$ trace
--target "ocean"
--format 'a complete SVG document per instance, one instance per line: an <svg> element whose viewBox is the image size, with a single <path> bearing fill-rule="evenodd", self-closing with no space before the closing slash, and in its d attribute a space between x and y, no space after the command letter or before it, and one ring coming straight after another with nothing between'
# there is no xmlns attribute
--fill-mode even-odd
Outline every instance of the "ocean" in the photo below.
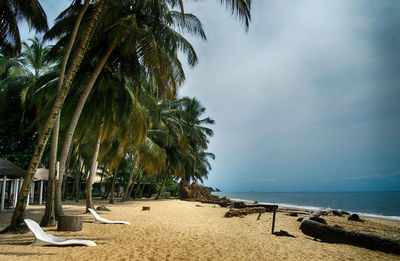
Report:
<svg viewBox="0 0 400 261"><path fill-rule="evenodd" d="M388 219L400 221L400 192L214 192L213 194L223 197L226 196L232 200L249 201L258 201L259 203L272 204L288 207L295 207L312 210L335 209L340 209L352 213L356 213L362 216Z"/></svg>

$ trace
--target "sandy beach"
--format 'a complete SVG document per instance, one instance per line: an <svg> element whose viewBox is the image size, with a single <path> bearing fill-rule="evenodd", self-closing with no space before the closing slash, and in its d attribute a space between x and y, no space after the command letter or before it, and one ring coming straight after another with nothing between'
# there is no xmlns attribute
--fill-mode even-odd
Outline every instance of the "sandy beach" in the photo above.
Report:
<svg viewBox="0 0 400 261"><path fill-rule="evenodd" d="M121 202L111 205L107 201L95 200L95 205L106 205L112 212L99 211L100 216L113 220L125 220L131 222L131 226L117 225L95 224L92 215L84 213L84 201L76 203L69 201L64 204L65 214L82 215L84 220L82 232L57 232L56 227L44 228L47 233L68 239L76 238L93 240L97 243L97 247L35 247L27 246L34 241L33 233L0 235L0 260L163 260L379 260L400 260L400 256L342 244L332 244L315 241L298 230L300 223L296 221L297 217L288 216L285 212L277 212L276 230L286 230L297 238L275 236L271 234L272 213L264 213L257 222L258 213L243 217L223 218L227 209L212 205L173 199L159 201L145 200ZM347 229L373 233L400 240L400 222L370 219L363 223L349 222L346 217L337 217L329 216L325 217L330 225L338 224ZM44 206L29 206L25 216L39 222L44 210ZM0 230L9 224L12 212L0 213ZM142 211L142 206L150 206L150 211Z"/></svg>

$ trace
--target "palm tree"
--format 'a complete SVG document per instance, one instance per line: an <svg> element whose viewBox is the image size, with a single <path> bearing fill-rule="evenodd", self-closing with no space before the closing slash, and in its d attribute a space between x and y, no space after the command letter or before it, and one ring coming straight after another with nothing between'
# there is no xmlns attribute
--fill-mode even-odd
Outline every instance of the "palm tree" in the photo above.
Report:
<svg viewBox="0 0 400 261"><path fill-rule="evenodd" d="M178 175L181 179L181 189L183 184L189 184L191 179L196 180L203 181L203 178L207 178L208 171L211 167L208 161L208 158L214 159L215 158L214 154L205 151L208 147L208 137L213 135L213 130L203 125L214 124L214 120L208 117L204 118L201 118L205 112L205 108L200 103L197 99L184 97L176 102L177 108L181 110L180 114L180 118L187 145L186 143L187 148L182 157L185 161L184 166L185 170L178 173Z"/></svg>
<svg viewBox="0 0 400 261"><path fill-rule="evenodd" d="M66 157L77 124L87 98L99 75L114 49L120 44L121 48L120 53L129 53L138 59L142 58L149 70L158 71L160 67L168 69L166 75L158 72L156 74L158 78L168 82L173 82L172 86L176 86L175 79L178 79L181 85L183 76L183 71L177 58L176 50L177 46L181 46L183 50L188 53L188 60L190 65L194 65L197 59L193 49L187 41L175 31L171 31L167 23L170 16L174 18L177 14L168 10L165 6L161 9L166 13L159 17L164 19L164 23L161 23L162 30L158 41L162 44L159 48L156 35L149 29L154 19L152 14L145 14L145 16L135 8L122 8L117 5L121 11L120 15L116 16L117 22L112 21L111 26L107 24L99 27L102 33L103 28L108 28L108 33L113 39L106 52L97 64L93 74L86 86L79 101L68 129L67 134L60 157L60 172L64 173L65 169ZM205 37L199 21L194 16L188 15L186 19L192 20L190 27L178 22L177 26ZM113 2L105 7L117 10ZM174 73L177 66L180 73ZM133 51L126 51L127 48L133 49ZM139 47L136 52L135 48L138 44ZM115 17L115 10L111 15ZM141 15L140 20L135 17ZM166 49L162 49L166 45L168 45ZM159 60L165 60L160 64ZM175 18L180 20L180 16ZM110 23L107 18L103 18ZM170 65L175 65L172 69ZM104 46L103 42L99 43Z"/></svg>
<svg viewBox="0 0 400 261"><path fill-rule="evenodd" d="M35 28L37 32L45 32L48 30L47 17L38 0L3 0L0 4L0 20L2 25L0 28L0 46L3 50L3 51L9 55L19 53L21 49L21 40L18 26L18 22L22 20L26 20L30 29Z"/></svg>
<svg viewBox="0 0 400 261"><path fill-rule="evenodd" d="M41 160L45 147L53 127L55 121L62 107L67 94L71 85L72 80L87 48L88 42L93 30L97 23L99 17L104 5L104 0L102 0L97 5L96 9L91 17L91 21L86 29L81 41L79 42L77 50L71 62L68 72L58 93L52 108L41 132L39 136L38 142L29 165L25 179L18 196L18 200L11 220L11 224L3 231L12 231L17 229L21 226L24 226L23 220L23 216L26 206L27 198L32 180L33 176L35 173ZM86 0L84 5L81 9L79 17L81 18L86 11L87 5L90 1ZM75 28L79 28L80 22L80 18L76 19ZM75 41L74 34L71 34L70 42L74 43Z"/></svg>
<svg viewBox="0 0 400 261"><path fill-rule="evenodd" d="M237 16L240 20L242 20L245 26L246 30L248 29L250 23L251 17L251 4L252 0L219 0L219 1L222 5L224 2L227 9L231 9L232 14Z"/></svg>
<svg viewBox="0 0 400 261"><path fill-rule="evenodd" d="M53 81L58 78L53 74L58 74L59 68L55 67L51 61L46 58L49 51L50 47L45 45L40 37L34 37L33 39L29 39L30 43L22 43L23 50L21 56L16 59L10 59L13 61L15 66L8 68L13 72L14 76L10 75L6 80L15 82L15 76L21 80L24 79L24 84L19 83L22 88L20 92L20 95L22 103L22 108L24 112L22 116L22 121L25 122L27 117L30 125L24 126L28 129L41 130L40 123L48 108L47 103L56 93ZM51 223L53 215L50 207L52 187L54 172L54 168L52 169L50 163L50 169L47 194L48 193L46 204L46 215ZM33 110L37 117L33 120L30 119L30 115ZM50 157L50 161L52 161L53 157Z"/></svg>
<svg viewBox="0 0 400 261"><path fill-rule="evenodd" d="M134 9L140 10L138 14L146 14L142 11L153 11L152 21L147 28L143 27L142 36L138 42L147 48L134 48L130 50L120 43L121 50L125 50L128 54L139 53L142 62L137 64L149 68L148 72L153 74L156 81L162 86L167 86L174 87L169 91L159 90L163 97L167 96L172 97L175 92L175 87L180 85L184 78L182 77L176 81L175 77L179 71L180 63L175 52L178 48L189 53L188 57L189 63L195 63L196 59L193 49L177 34L173 33L168 26L159 26L160 20L158 14L163 14L163 10L168 10L167 5L174 6L179 5L181 9L180 14L167 16L166 25L173 24L173 21L179 19L184 22L177 26L187 27L187 30L192 31L193 27L187 25L185 21L187 19L183 15L183 6L182 1L171 0L159 1L152 1L132 1L128 8L122 9L126 11ZM77 32L79 27L79 36L80 41L75 42L75 38L76 34L72 33L68 41L70 46L76 46L73 58L69 63L69 68L65 78L61 76L64 70L61 69L59 81L61 87L52 108L39 136L39 139L28 168L27 175L18 198L17 206L12 217L11 224L6 230L15 229L16 225L23 224L23 214L25 207L30 184L33 176L41 160L45 145L55 122L59 114L81 61L91 39L98 20L102 12L105 1L103 0L98 1L90 11L89 21L84 28L80 28L81 20L89 4L90 0L85 0L85 4L82 7L79 0L75 2L78 8L80 14L76 20L73 32ZM244 20L246 28L250 19L250 4L251 0L221 0L221 3L226 3L239 18ZM129 36L135 34L124 34L126 27L120 26L135 20L135 17L129 16L127 20L123 20L120 24L115 24L108 27L110 36L112 40L108 52L111 53L115 42L118 37ZM156 40L161 41L166 48L155 48ZM114 9L110 9L109 15L119 16ZM162 38L164 32L171 32L170 37ZM66 65L68 60L68 50L63 57L66 57L65 62ZM98 38L94 37L92 39L100 39L104 36L99 34ZM136 79L141 78L136 69ZM118 5L122 3L114 1L110 3ZM57 192L57 202L62 202L59 198ZM62 214L62 209L57 212ZM194 31L194 33L199 33L199 31ZM107 53L103 57L107 58ZM67 11L62 14L66 15ZM174 52L175 55L170 55Z"/></svg>

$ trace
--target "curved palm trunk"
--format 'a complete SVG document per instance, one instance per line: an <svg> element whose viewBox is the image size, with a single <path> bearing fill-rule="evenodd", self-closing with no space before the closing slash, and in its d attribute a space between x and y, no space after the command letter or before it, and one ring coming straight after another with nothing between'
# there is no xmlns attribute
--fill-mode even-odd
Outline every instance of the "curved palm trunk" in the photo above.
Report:
<svg viewBox="0 0 400 261"><path fill-rule="evenodd" d="M70 86L87 48L90 36L96 24L104 5L104 0L103 0L98 4L102 8L97 8L85 33L80 43L76 54L70 64L71 64L62 86L58 93L48 118L39 137L38 142L29 165L24 181L18 196L18 200L9 226L2 231L16 231L20 227L24 227L24 212L26 207L27 199L31 184L35 173L41 160L44 150L56 119L62 107L69 90ZM80 12L75 23L73 31L71 35L70 42L74 43L76 34L83 16L86 11L90 1L86 0L85 3Z"/></svg>
<svg viewBox="0 0 400 261"><path fill-rule="evenodd" d="M118 43L118 39L115 39L95 69L91 78L87 84L83 92L82 93L78 103L76 107L67 131L62 150L60 157L60 174L64 175L66 169L65 168L67 156L69 149L77 124L86 101L89 95L91 90L95 83L101 71L112 52ZM61 201L56 201L56 208L59 213L56 213L56 215L60 215L63 213L62 208ZM59 187L56 191L60 191L61 184L56 183L56 186ZM59 197L57 194L57 198Z"/></svg>
<svg viewBox="0 0 400 261"><path fill-rule="evenodd" d="M39 225L43 227L51 226L55 224L54 198L55 192L55 179L56 161L57 155L58 139L59 129L60 117L58 117L54 126L52 136L50 156L49 170L46 201L45 212Z"/></svg>
<svg viewBox="0 0 400 261"><path fill-rule="evenodd" d="M99 130L94 153L92 159L90 172L89 176L87 180L86 193L86 212L88 212L88 208L90 208L94 209L94 207L92 199L92 188L93 180L95 176L97 164L97 160L101 142L102 132L104 124L104 117L103 117Z"/></svg>
<svg viewBox="0 0 400 261"><path fill-rule="evenodd" d="M122 201L124 201L128 199L130 194L129 194L131 190L132 189L130 189L133 184L132 181L133 173L136 167L137 163L137 159L136 157L133 161L133 162L130 173L127 186L126 187L123 198L122 197Z"/></svg>

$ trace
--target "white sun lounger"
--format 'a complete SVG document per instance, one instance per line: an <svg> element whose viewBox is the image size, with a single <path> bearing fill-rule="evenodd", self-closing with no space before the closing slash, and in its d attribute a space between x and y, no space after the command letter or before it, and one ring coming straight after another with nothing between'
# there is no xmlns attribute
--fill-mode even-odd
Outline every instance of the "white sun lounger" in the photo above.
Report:
<svg viewBox="0 0 400 261"><path fill-rule="evenodd" d="M95 223L99 223L108 224L125 224L130 225L130 222L124 221L113 221L100 217L93 209L89 208L88 209L95 218Z"/></svg>
<svg viewBox="0 0 400 261"><path fill-rule="evenodd" d="M31 244L29 245L34 246L54 245L58 246L75 245L92 246L96 246L96 243L92 241L88 240L74 239L70 239L68 240L51 235L46 233L39 225L39 224L34 221L30 219L24 219L24 220L28 227L34 235L35 237L35 241Z"/></svg>

